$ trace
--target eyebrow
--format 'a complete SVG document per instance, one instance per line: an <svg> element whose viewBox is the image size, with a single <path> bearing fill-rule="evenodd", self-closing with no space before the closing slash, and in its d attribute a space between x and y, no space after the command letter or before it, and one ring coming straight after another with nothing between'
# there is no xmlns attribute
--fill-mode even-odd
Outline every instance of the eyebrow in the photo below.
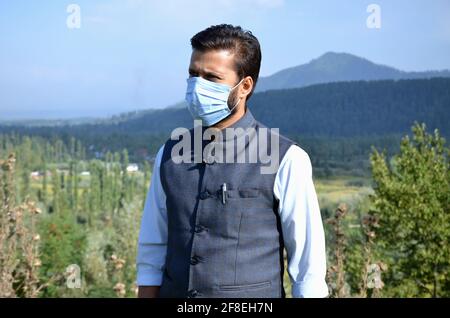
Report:
<svg viewBox="0 0 450 318"><path fill-rule="evenodd" d="M207 71L203 72L206 74L204 75L207 75L219 78L223 78L224 75L220 73L212 71L207 70ZM195 69L191 68L189 68L189 74L196 73L198 73L199 72Z"/></svg>

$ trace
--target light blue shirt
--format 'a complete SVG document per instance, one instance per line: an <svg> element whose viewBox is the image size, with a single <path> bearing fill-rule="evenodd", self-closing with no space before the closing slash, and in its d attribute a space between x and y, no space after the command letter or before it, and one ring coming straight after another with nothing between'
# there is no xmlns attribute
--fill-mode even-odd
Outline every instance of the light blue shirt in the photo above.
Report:
<svg viewBox="0 0 450 318"><path fill-rule="evenodd" d="M326 258L324 230L318 201L312 177L312 167L309 155L300 147L293 144L288 150L280 163L276 176L273 190L275 198L279 200L279 210L283 237L287 255L288 264L287 269L291 281L293 297L326 297L328 293L328 288L325 281L326 271ZM166 198L161 182L159 170L164 146L162 146L157 154L149 188L142 217L138 244L137 263L137 286L161 286L166 254L168 230L167 221Z"/></svg>

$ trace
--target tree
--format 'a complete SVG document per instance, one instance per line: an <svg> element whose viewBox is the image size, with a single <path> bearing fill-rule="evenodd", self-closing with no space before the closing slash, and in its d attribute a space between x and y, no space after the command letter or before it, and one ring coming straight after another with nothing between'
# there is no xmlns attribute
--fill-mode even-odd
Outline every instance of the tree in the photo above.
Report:
<svg viewBox="0 0 450 318"><path fill-rule="evenodd" d="M439 131L435 130L433 135L427 133L425 124L416 123L411 127L414 135L411 141L408 135L402 139L400 153L392 158L391 163L387 163L384 152L380 153L374 149L371 158L372 172L375 184L374 193L371 198L374 207L370 213L379 217L380 226L377 231L379 246L389 265L388 277L385 279L386 285L390 285L392 296L439 297L450 297L449 267L450 263L450 253L449 242L450 230L449 226L450 216L450 178L448 157L450 153L450 149L445 146L445 139L440 136Z"/></svg>

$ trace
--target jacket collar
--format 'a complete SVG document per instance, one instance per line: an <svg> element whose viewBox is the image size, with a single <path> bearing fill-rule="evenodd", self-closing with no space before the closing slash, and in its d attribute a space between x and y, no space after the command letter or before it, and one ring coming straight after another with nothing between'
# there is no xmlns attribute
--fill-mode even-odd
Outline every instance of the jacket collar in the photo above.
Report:
<svg viewBox="0 0 450 318"><path fill-rule="evenodd" d="M243 116L231 125L219 130L217 128L216 133L221 135L222 141L228 141L234 138L238 138L246 134L247 128L255 127L256 121L250 109L246 105L246 110ZM203 134L205 130L210 127L202 127Z"/></svg>

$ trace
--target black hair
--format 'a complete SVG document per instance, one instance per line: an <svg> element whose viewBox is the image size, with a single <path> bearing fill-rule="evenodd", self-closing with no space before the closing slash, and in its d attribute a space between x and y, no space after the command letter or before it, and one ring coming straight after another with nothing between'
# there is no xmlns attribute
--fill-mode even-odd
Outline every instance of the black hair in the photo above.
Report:
<svg viewBox="0 0 450 318"><path fill-rule="evenodd" d="M228 50L235 54L235 65L238 76L241 79L247 76L251 76L254 83L253 89L247 97L248 100L255 89L259 74L262 56L259 42L255 36L248 30L244 30L239 26L235 26L228 24L221 24L208 27L208 28L194 35L191 39L191 45L193 49L204 52L210 50Z"/></svg>

